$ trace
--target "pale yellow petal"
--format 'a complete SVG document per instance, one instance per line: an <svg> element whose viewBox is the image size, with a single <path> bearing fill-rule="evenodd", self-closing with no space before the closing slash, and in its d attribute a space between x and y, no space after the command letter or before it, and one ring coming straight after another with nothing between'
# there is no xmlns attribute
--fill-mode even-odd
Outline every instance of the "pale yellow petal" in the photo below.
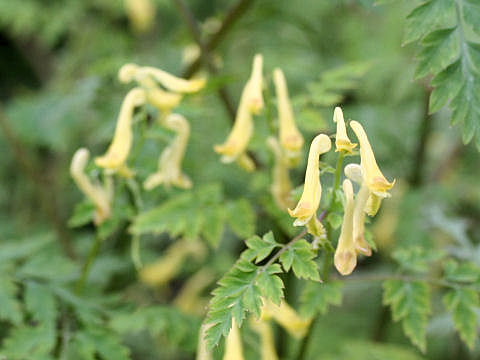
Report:
<svg viewBox="0 0 480 360"><path fill-rule="evenodd" d="M117 170L125 165L129 153L132 145L133 137L132 126L131 121L135 107L139 106L145 103L146 99L146 95L144 90L140 88L134 88L128 92L122 104L113 139L105 155L96 158L95 162L97 166L108 169Z"/></svg>
<svg viewBox="0 0 480 360"><path fill-rule="evenodd" d="M202 324L200 328L199 335L198 343L197 347L196 360L213 360L213 358L212 354L207 345L206 339L205 338L207 330L212 326L214 325L210 324Z"/></svg>
<svg viewBox="0 0 480 360"><path fill-rule="evenodd" d="M366 256L370 256L372 252L371 248L365 239L365 211L370 192L367 186L363 183L356 197L354 213L354 223L353 227L354 233L354 239L355 247L358 253L361 253Z"/></svg>
<svg viewBox="0 0 480 360"><path fill-rule="evenodd" d="M331 148L331 142L329 137L324 134L320 134L311 142L305 178L304 187L302 195L294 210L288 209L290 216L297 218L294 223L294 226L301 226L306 224L316 213L320 204L321 196L321 189L319 163L319 156L324 153L328 152Z"/></svg>
<svg viewBox="0 0 480 360"><path fill-rule="evenodd" d="M240 331L234 319L232 319L232 327L226 339L225 348L225 352L222 360L244 360L243 353L243 347L241 339Z"/></svg>
<svg viewBox="0 0 480 360"><path fill-rule="evenodd" d="M336 151L342 151L346 153L352 153L357 144L351 142L347 135L345 122L344 118L343 113L340 107L336 107L334 111L334 115L333 119L337 126L335 143L336 145Z"/></svg>
<svg viewBox="0 0 480 360"><path fill-rule="evenodd" d="M275 349L275 343L272 329L269 321L257 320L252 317L250 321L251 328L260 336L261 350L260 348L261 360L278 360L278 356Z"/></svg>
<svg viewBox="0 0 480 360"><path fill-rule="evenodd" d="M280 143L283 148L295 154L301 151L304 141L303 137L296 125L293 112L288 93L287 85L282 69L276 68L273 73L273 77L276 91L279 119L279 131Z"/></svg>
<svg viewBox="0 0 480 360"><path fill-rule="evenodd" d="M343 183L343 190L345 195L346 201L344 213L344 217L340 235L334 257L334 264L336 268L341 275L348 275L352 273L357 264L356 253L353 236L353 215L354 209L353 186L349 179L345 179Z"/></svg>
<svg viewBox="0 0 480 360"><path fill-rule="evenodd" d="M272 174L272 183L270 190L277 205L281 210L286 211L290 207L294 205L291 198L292 184L290 179L288 161L277 139L273 137L267 138L267 143L274 155L274 164Z"/></svg>
<svg viewBox="0 0 480 360"><path fill-rule="evenodd" d="M288 332L292 336L298 339L305 336L310 327L311 319L305 319L299 316L295 310L282 300L279 306L270 301L264 299L264 305L262 309L262 315L261 319L266 320L270 318L274 320Z"/></svg>
<svg viewBox="0 0 480 360"><path fill-rule="evenodd" d="M156 9L152 0L125 0L125 7L128 18L132 26L135 31L141 33L146 32L152 28L154 21Z"/></svg>

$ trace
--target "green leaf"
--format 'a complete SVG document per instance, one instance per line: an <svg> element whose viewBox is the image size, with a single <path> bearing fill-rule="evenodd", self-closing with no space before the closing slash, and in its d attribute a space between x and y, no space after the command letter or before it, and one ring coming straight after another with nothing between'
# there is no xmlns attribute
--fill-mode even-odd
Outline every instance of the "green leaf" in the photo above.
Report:
<svg viewBox="0 0 480 360"><path fill-rule="evenodd" d="M456 96L462 87L462 74L460 61L456 61L441 72L436 75L430 84L434 87L429 100L429 114L433 113L441 109L448 101Z"/></svg>
<svg viewBox="0 0 480 360"><path fill-rule="evenodd" d="M270 231L261 238L256 235L248 239L245 244L250 248L246 250L242 253L242 257L250 261L256 259L256 264L268 257L271 253L276 247L282 246L276 242L274 238L273 233Z"/></svg>
<svg viewBox="0 0 480 360"><path fill-rule="evenodd" d="M480 15L480 3L476 0L463 0L462 3L464 19L466 24L471 27L474 32L478 35L480 35L480 21L479 23Z"/></svg>
<svg viewBox="0 0 480 360"><path fill-rule="evenodd" d="M473 263L469 262L461 262L460 264L454 260L450 260L444 263L444 277L449 281L463 283L472 283L480 281L480 268Z"/></svg>
<svg viewBox="0 0 480 360"><path fill-rule="evenodd" d="M13 280L7 277L2 274L3 277L0 277L0 319L10 321L14 324L19 325L22 321L22 314L20 309L20 305L16 298L18 290L16 285Z"/></svg>
<svg viewBox="0 0 480 360"><path fill-rule="evenodd" d="M287 272L292 268L295 275L299 278L303 278L316 281L320 281L320 277L317 264L313 260L316 256L315 252L313 251L310 243L303 239L301 239L289 247L280 257L280 261Z"/></svg>
<svg viewBox="0 0 480 360"><path fill-rule="evenodd" d="M279 264L273 264L269 266L264 270L260 273L257 279L257 283L264 297L271 300L274 304L280 305L280 302L283 296L283 291L284 285L280 277L274 274L280 273L282 272L281 268Z"/></svg>
<svg viewBox="0 0 480 360"><path fill-rule="evenodd" d="M241 199L236 201L228 203L226 207L226 219L229 225L233 231L238 237L242 238L246 238L253 235L255 232L255 213L252 207L248 201L244 199Z"/></svg>
<svg viewBox="0 0 480 360"><path fill-rule="evenodd" d="M343 218L340 214L336 213L331 213L327 215L327 220L331 226L334 230L339 228L343 222Z"/></svg>
<svg viewBox="0 0 480 360"><path fill-rule="evenodd" d="M37 359L41 359L43 356L48 355L55 345L56 336L54 328L49 326L26 327L21 327L13 328L13 330L5 340L3 344L3 352L8 360L14 360Z"/></svg>
<svg viewBox="0 0 480 360"><path fill-rule="evenodd" d="M418 56L419 63L416 70L415 78L420 78L424 77L430 73L436 75L453 63L460 57L460 49L459 36L455 28L447 29L438 30L427 35L422 42L423 47Z"/></svg>
<svg viewBox="0 0 480 360"><path fill-rule="evenodd" d="M167 232L174 236L184 235L185 237L193 239L201 235L207 239L212 244L217 245L224 227L225 216L220 212L225 212L224 207L222 204L223 198L220 186L216 184L212 184L203 186L176 196L166 201L160 205L150 210L145 211L139 214L134 220L130 230L134 235L139 235L151 233L160 233ZM242 222L242 226L246 226L246 230L250 231L251 229L244 218L234 225L240 227L240 221ZM247 211L245 205L242 201L237 208L245 210L243 216ZM245 217L250 219L249 214Z"/></svg>
<svg viewBox="0 0 480 360"><path fill-rule="evenodd" d="M96 350L94 351L104 359L130 360L130 352L128 348L121 344L121 340L118 335L106 329L98 327L99 328L91 328L84 330L78 332L76 336L85 349L87 354L89 353L92 348Z"/></svg>
<svg viewBox="0 0 480 360"><path fill-rule="evenodd" d="M445 294L443 300L448 310L452 312L454 325L460 336L470 349L473 349L477 335L477 315L476 308L478 308L480 304L478 293L471 289L457 288L451 290Z"/></svg>
<svg viewBox="0 0 480 360"><path fill-rule="evenodd" d="M384 292L383 295L383 304L390 305L392 312L392 317L394 321L402 321L403 331L417 347L424 353L426 349L426 329L428 322L428 316L430 313L430 291L429 287L426 283L418 281L409 282L400 280L388 280L383 283Z"/></svg>
<svg viewBox="0 0 480 360"><path fill-rule="evenodd" d="M336 282L317 283L319 282L308 282L305 287L301 296L301 306L300 311L304 317L312 317L319 313L323 315L327 313L329 305L340 305L342 301L342 291L343 283L334 281Z"/></svg>
<svg viewBox="0 0 480 360"><path fill-rule="evenodd" d="M418 246L409 246L411 247L397 249L392 253L392 257L396 260L403 269L418 273L423 273L427 272L430 268L432 263L439 260L444 256L443 252L432 249L422 247Z"/></svg>
<svg viewBox="0 0 480 360"><path fill-rule="evenodd" d="M95 209L95 205L90 201L84 201L76 204L72 215L68 221L68 226L73 228L82 226L92 222L94 218Z"/></svg>
<svg viewBox="0 0 480 360"><path fill-rule="evenodd" d="M404 37L404 45L420 39L430 32L439 29L449 27L455 24L455 6L454 1L448 0L430 0L432 1L427 1L414 9L407 17L406 31Z"/></svg>
<svg viewBox="0 0 480 360"><path fill-rule="evenodd" d="M51 291L47 286L34 282L27 282L25 292L25 303L27 311L31 314L34 319L47 326L54 326L56 317L56 303L55 298Z"/></svg>

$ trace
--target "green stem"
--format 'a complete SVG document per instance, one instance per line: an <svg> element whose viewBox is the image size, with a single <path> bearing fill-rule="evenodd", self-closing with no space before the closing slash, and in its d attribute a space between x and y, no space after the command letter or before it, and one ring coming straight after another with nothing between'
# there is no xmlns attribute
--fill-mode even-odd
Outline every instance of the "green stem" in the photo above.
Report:
<svg viewBox="0 0 480 360"><path fill-rule="evenodd" d="M81 276L76 286L76 293L81 294L83 290L90 270L93 263L97 256L102 242L102 238L97 234L94 241L91 247L87 258L83 266Z"/></svg>
<svg viewBox="0 0 480 360"><path fill-rule="evenodd" d="M329 206L329 211L331 207L335 202L336 198L336 193L340 186L341 175L343 162L344 158L344 153L340 151L337 161L335 173L333 190L332 199L332 200Z"/></svg>

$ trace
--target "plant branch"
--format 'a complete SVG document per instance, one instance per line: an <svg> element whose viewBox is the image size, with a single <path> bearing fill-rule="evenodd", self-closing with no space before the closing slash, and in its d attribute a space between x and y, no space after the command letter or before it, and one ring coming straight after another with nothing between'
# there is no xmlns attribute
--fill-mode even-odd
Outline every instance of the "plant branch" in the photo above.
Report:
<svg viewBox="0 0 480 360"><path fill-rule="evenodd" d="M81 276L80 276L79 280L76 285L76 291L77 295L81 294L84 288L89 272L94 261L97 256L102 242L102 238L98 235L97 231L94 242L91 247L87 258L82 268Z"/></svg>
<svg viewBox="0 0 480 360"><path fill-rule="evenodd" d="M205 48L209 54L214 49L219 45L221 41L231 29L236 21L247 11L249 7L253 2L253 0L239 0L227 13L222 22L218 30L213 34L205 44ZM188 78L190 77L200 68L202 61L201 57L198 57L183 73L183 77Z"/></svg>

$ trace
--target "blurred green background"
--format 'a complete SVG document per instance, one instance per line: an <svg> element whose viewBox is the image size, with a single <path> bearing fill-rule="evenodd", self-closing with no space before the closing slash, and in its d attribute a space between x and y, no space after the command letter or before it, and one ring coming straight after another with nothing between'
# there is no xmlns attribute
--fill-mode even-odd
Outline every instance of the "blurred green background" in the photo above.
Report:
<svg viewBox="0 0 480 360"><path fill-rule="evenodd" d="M217 90L226 89L235 109L255 53L264 54L264 76L269 83L275 66L284 69L299 126L308 142L319 132L333 133L333 104L341 105L347 118L363 122L381 167L388 179L397 178L397 192L372 226L380 252L360 264L359 270L369 274L391 268L390 249L413 244L443 249L457 257L480 264L479 232L480 208L478 152L473 145L464 146L456 128L451 128L447 109L428 116L428 96L431 90L426 82L413 81L415 45L401 47L405 18L414 3L397 1L376 7L371 0L300 1L244 0L214 49L210 49L216 75L200 63L199 72L208 78L207 87L199 94L186 98L178 109L191 123L192 133L183 167L196 186L219 182L226 199L249 198L256 212L256 234L281 228L263 212L259 199L268 181L271 157L263 143L269 131L268 113L255 118L256 131L251 147L264 167L254 177L231 165L221 164L211 147L222 142L231 127L231 117ZM130 87L118 82L117 70L126 63L155 66L180 76L191 66L191 52L195 41L175 1L153 0L154 16L150 28L140 32L132 23L132 17L122 0L0 0L0 229L0 256L15 244L36 244L49 235L57 247L46 254L76 255L62 264L48 264L52 273L66 271L78 275L78 265L94 235L93 226L69 228L68 221L82 197L68 174L72 154L83 145L95 155L102 154L110 140L123 96ZM429 350L424 355L413 348L402 333L400 325L391 321L389 311L382 307L380 285L352 281L345 284L344 302L318 321L309 355L310 359L418 359L477 359L480 351L469 352L454 333L451 319L442 312L439 299L433 298L433 308L440 310L431 319L427 334ZM106 301L115 295L130 303L166 303L171 297L139 290L129 252L129 237L123 225L103 248L91 280L98 290L91 290ZM195 340L184 336L187 346L177 339L148 341L139 335L125 335L124 340L132 350L132 359L194 359ZM198 23L201 38L205 40L217 32L223 20L238 3L224 0L185 0ZM134 150L137 174L142 181L155 167L160 148L154 134ZM243 246L237 236L228 232L222 239L220 255L214 255L217 278L229 267ZM334 71L352 74L333 100L325 99L325 83ZM278 330L279 356L289 359L298 345ZM146 262L160 255L164 246L147 237L142 255ZM161 189L143 199L145 208L152 207L178 191ZM249 359L257 358L258 339L248 329L243 342ZM186 324L186 334L197 334L198 317ZM293 172L296 187L303 181L302 166ZM35 250L35 245L18 258L22 265ZM295 303L297 295L294 288L286 294L291 303ZM7 323L0 331L0 342L9 334ZM197 270L190 265L183 270L189 275ZM170 287L173 294L185 277ZM126 330L119 319L116 328ZM167 350L161 345L165 342L172 344Z"/></svg>

